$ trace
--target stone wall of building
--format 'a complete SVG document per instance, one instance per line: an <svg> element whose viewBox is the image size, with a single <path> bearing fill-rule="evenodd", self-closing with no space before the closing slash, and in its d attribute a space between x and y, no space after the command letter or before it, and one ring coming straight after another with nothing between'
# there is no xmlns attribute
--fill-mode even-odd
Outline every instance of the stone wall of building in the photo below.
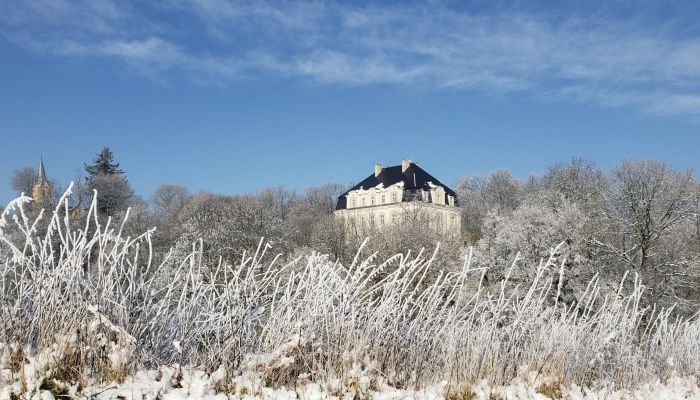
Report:
<svg viewBox="0 0 700 400"><path fill-rule="evenodd" d="M360 234L371 231L377 231L411 221L417 221L426 224L438 233L448 235L452 237L459 237L461 228L461 215L459 207L429 203L418 200L414 201L389 203L376 205L362 206L335 211L336 218L342 219L348 228Z"/></svg>

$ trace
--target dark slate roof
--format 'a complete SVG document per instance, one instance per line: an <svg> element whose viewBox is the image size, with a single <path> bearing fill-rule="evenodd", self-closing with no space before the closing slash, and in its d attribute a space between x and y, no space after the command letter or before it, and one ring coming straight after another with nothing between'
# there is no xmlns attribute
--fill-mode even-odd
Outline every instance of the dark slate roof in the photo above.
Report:
<svg viewBox="0 0 700 400"><path fill-rule="evenodd" d="M336 208L338 210L347 208L347 194L352 191L362 188L366 189L374 187L382 183L385 188L403 181L404 185L404 191L414 193L420 190L430 190L429 181L434 185L443 187L447 194L454 196L456 205L457 199L456 193L450 188L431 175L414 163L410 163L405 172L402 172L402 165L383 168L381 172L378 176L372 174L339 196Z"/></svg>

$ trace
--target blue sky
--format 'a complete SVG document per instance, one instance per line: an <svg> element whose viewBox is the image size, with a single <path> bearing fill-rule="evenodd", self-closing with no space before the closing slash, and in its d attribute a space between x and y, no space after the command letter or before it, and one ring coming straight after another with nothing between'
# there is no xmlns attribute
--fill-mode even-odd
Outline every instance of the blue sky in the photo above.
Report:
<svg viewBox="0 0 700 400"><path fill-rule="evenodd" d="M462 176L508 167L519 177L541 173L548 164L575 156L591 159L606 169L625 158L669 160L676 168L700 168L700 3L689 2L525 2L373 2L170 0L160 2L39 0L24 2L0 0L0 136L3 152L0 162L0 202L13 197L7 183L12 170L36 163L43 154L49 175L65 184L105 145L111 147L138 194L146 197L161 183L182 183L194 192L241 193L279 184L300 188L332 181L350 183L371 174L374 162L393 165L411 157L443 181L452 185Z"/></svg>

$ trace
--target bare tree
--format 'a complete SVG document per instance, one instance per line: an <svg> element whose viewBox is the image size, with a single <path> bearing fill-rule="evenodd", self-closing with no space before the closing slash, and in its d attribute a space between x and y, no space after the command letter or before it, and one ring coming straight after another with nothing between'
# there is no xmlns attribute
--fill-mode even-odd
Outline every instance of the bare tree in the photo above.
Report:
<svg viewBox="0 0 700 400"><path fill-rule="evenodd" d="M296 198L296 191L293 189L288 189L280 185L276 187L265 189L259 193L262 198L266 198L271 204L273 210L280 218L285 219Z"/></svg>
<svg viewBox="0 0 700 400"><path fill-rule="evenodd" d="M346 189L345 185L334 183L328 183L323 185L306 189L305 194L305 200L311 208L325 214L331 214L335 209L337 199Z"/></svg>
<svg viewBox="0 0 700 400"><path fill-rule="evenodd" d="M163 184L157 187L151 196L150 201L154 206L157 213L164 214L173 208L177 208L183 205L186 200L190 195L187 189L183 185L167 184Z"/></svg>
<svg viewBox="0 0 700 400"><path fill-rule="evenodd" d="M10 188L18 194L23 193L28 196L30 196L32 192L32 188L38 179L38 173L36 169L32 167L22 167L24 168L17 169L13 171L10 180Z"/></svg>
<svg viewBox="0 0 700 400"><path fill-rule="evenodd" d="M548 166L541 180L543 188L551 190L557 195L580 206L583 211L589 212L594 208L599 206L608 183L605 173L592 162L581 158L573 158L570 162L564 163L558 163Z"/></svg>
<svg viewBox="0 0 700 400"><path fill-rule="evenodd" d="M491 174L483 187L484 197L489 208L494 208L501 212L506 211L511 211L517 208L521 201L521 190L520 183L513 176L509 170L504 169L500 169L495 171Z"/></svg>
<svg viewBox="0 0 700 400"><path fill-rule="evenodd" d="M482 230L483 220L488 210L483 190L487 180L484 176L474 175L472 176L464 177L458 182L456 191L461 209L462 217L462 231L466 240L470 243L475 243L482 237Z"/></svg>
<svg viewBox="0 0 700 400"><path fill-rule="evenodd" d="M674 171L666 162L652 161L626 161L614 168L611 175L612 185L606 194L606 201L601 213L619 237L613 242L604 243L603 248L613 252L627 265L641 272L646 272L654 260L656 246L670 228L691 216L697 194L697 186L690 171Z"/></svg>

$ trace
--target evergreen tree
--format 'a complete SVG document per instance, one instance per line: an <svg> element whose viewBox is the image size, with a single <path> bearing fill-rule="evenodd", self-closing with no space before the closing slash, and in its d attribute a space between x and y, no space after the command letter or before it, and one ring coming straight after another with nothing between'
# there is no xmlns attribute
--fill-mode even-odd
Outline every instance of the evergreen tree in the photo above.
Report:
<svg viewBox="0 0 700 400"><path fill-rule="evenodd" d="M114 162L112 150L105 146L95 159L91 165L85 164L85 169L89 175L86 179L88 189L96 191L98 196L97 208L99 213L106 216L114 216L128 207L130 200L134 197L134 192L125 176L123 170L119 169L119 163Z"/></svg>
<svg viewBox="0 0 700 400"><path fill-rule="evenodd" d="M113 159L113 151L108 147L104 147L91 165L85 164L85 170L91 175L85 179L89 180L96 175L123 175L123 170L119 169L119 163L115 163Z"/></svg>

